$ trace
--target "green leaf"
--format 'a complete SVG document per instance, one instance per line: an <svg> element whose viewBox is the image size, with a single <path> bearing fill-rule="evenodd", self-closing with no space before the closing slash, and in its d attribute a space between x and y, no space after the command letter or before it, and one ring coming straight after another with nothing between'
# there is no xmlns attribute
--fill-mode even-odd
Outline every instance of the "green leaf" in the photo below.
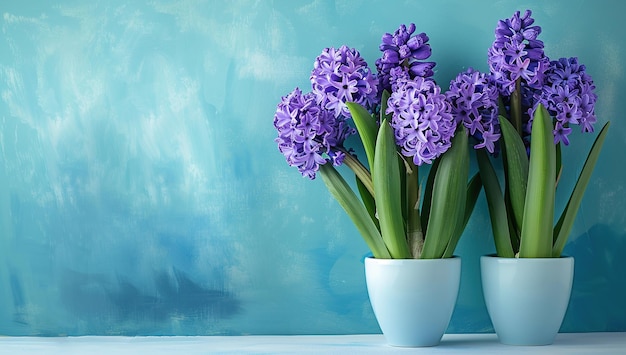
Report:
<svg viewBox="0 0 626 355"><path fill-rule="evenodd" d="M431 207L421 258L426 259L442 258L450 242L454 237L459 224L463 224L467 193L467 185L469 170L469 153L468 138L463 127L459 127L452 140L452 147L441 156L439 166L437 170L433 187Z"/></svg>
<svg viewBox="0 0 626 355"><path fill-rule="evenodd" d="M556 144L556 175L557 173L556 179L555 186L558 186L558 182L559 182L562 171L562 162L561 143Z"/></svg>
<svg viewBox="0 0 626 355"><path fill-rule="evenodd" d="M325 184L330 192L343 208L353 222L355 226L376 258L391 258L378 229L370 217L364 206L343 178L331 164L325 164L320 167L320 173Z"/></svg>
<svg viewBox="0 0 626 355"><path fill-rule="evenodd" d="M374 164L372 170L372 179L374 187L376 204L382 237L392 258L410 258L411 256L408 248L402 215L401 196L401 187L400 170L394 135L389 123L386 120L381 123L376 143L376 148L374 158Z"/></svg>
<svg viewBox="0 0 626 355"><path fill-rule="evenodd" d="M524 144L520 136L511 123L501 115L499 119L504 145L502 153L505 165L507 196L510 202L512 213L515 219L515 226L519 231L521 228L524 211L524 203L526 195L529 162Z"/></svg>
<svg viewBox="0 0 626 355"><path fill-rule="evenodd" d="M401 198L402 218L404 221L408 221L409 211L408 206L409 194L410 194L409 190L411 190L409 176L413 171L408 167L408 163L401 154L397 154L399 167L400 177L400 181L401 191L405 192L401 194Z"/></svg>
<svg viewBox="0 0 626 355"><path fill-rule="evenodd" d="M514 253L519 251L520 244L521 226L519 230L515 225L515 223L514 218L510 217L509 218L508 223L510 235L510 242L513 249ZM507 211L507 216L512 216L512 212L510 212L508 208Z"/></svg>
<svg viewBox="0 0 626 355"><path fill-rule="evenodd" d="M489 212L497 255L501 257L511 258L515 256L511 242L511 238L507 213L503 195L498 178L487 153L484 148L476 151L480 175L484 189Z"/></svg>
<svg viewBox="0 0 626 355"><path fill-rule="evenodd" d="M374 195L373 185L370 172L359 160L348 151L344 151L344 159L343 163L351 169L355 174L357 178L373 197Z"/></svg>
<svg viewBox="0 0 626 355"><path fill-rule="evenodd" d="M385 90L382 91L381 98L380 118L380 122L382 122L386 119L390 122L392 118L392 114L391 113L387 114L386 112L388 105L388 100L390 96L390 95L389 91Z"/></svg>
<svg viewBox="0 0 626 355"><path fill-rule="evenodd" d="M498 99L498 114L501 116L506 116L507 114L507 108L502 99L502 96L499 96Z"/></svg>
<svg viewBox="0 0 626 355"><path fill-rule="evenodd" d="M348 108L360 137L365 151L370 169L373 165L375 151L376 139L378 132L378 126L373 116L364 107L357 103L351 102L345 102Z"/></svg>
<svg viewBox="0 0 626 355"><path fill-rule="evenodd" d="M512 123L519 135L521 135L522 131L522 105L521 82L521 78L518 78L515 83L515 89L510 97L510 108L511 114L510 116Z"/></svg>
<svg viewBox="0 0 626 355"><path fill-rule="evenodd" d="M464 218L462 223L458 225L454 236L448 245L444 254L444 258L452 257L457 245L468 222L474 209L477 199L482 188L482 182L479 173L475 174L467 185L467 193L466 202L464 210Z"/></svg>
<svg viewBox="0 0 626 355"><path fill-rule="evenodd" d="M358 190L364 205L367 211L378 230L379 226L378 220L376 216L375 200L373 196L360 179L356 178L356 183Z"/></svg>
<svg viewBox="0 0 626 355"><path fill-rule="evenodd" d="M464 217L462 225L462 229L464 230L472 214L478 197L482 188L482 180L479 173L476 173L467 184L467 192L466 203L464 213Z"/></svg>
<svg viewBox="0 0 626 355"><path fill-rule="evenodd" d="M588 155L568 202L555 227L554 234L555 238L551 256L556 257L560 256L568 238L574 221L583 197L585 191L594 169L599 156L611 122L607 122L602 129L596 138Z"/></svg>
<svg viewBox="0 0 626 355"><path fill-rule="evenodd" d="M523 220L522 225L519 257L530 258L552 257L553 227L555 196L556 166L556 151L553 134L552 118L545 107L541 103L535 112L532 126L528 181Z"/></svg>

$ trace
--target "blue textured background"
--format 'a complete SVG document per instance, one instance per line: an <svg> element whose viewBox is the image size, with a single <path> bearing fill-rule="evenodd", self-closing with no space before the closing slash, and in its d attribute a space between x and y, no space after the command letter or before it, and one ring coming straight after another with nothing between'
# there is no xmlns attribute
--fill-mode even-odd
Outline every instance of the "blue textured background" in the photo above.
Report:
<svg viewBox="0 0 626 355"><path fill-rule="evenodd" d="M626 37L622 16L626 3L619 1L467 1L223 1L21 0L0 3L0 335L157 334L310 334L379 332L365 289L362 259L368 250L342 210L327 192L321 180L307 181L285 163L274 142L273 115L277 101L296 86L306 89L313 60L324 47L346 45L358 48L371 65L377 57L381 34L394 31L399 24L413 22L430 36L438 81L444 86L468 65L486 71L486 54L498 19L509 17L516 10L533 9L549 57L578 56L597 83L599 126L610 119L614 122L565 251L576 258L576 273L570 306L562 331L626 331L626 182L624 113ZM494 250L483 196L456 252L464 258L461 291L449 332L480 332L492 330L482 298L477 258ZM568 172L578 172L594 136L573 134L573 144L564 153L566 173L561 183L559 208L575 181Z"/></svg>

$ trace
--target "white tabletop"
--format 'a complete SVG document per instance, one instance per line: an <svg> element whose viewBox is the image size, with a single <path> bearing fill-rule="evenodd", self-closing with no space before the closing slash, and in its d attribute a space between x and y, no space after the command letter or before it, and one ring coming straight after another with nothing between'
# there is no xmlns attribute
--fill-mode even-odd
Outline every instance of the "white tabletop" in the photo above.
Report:
<svg viewBox="0 0 626 355"><path fill-rule="evenodd" d="M494 334L445 334L440 346L428 348L401 348L388 346L382 335L264 336L197 336L151 337L94 336L78 337L0 337L0 354L51 354L147 354L151 355L170 354L298 354L306 353L325 354L393 354L399 353L426 354L434 353L441 354L499 354L503 353L514 354L626 354L626 333L567 333L558 335L554 345L531 347L501 345Z"/></svg>

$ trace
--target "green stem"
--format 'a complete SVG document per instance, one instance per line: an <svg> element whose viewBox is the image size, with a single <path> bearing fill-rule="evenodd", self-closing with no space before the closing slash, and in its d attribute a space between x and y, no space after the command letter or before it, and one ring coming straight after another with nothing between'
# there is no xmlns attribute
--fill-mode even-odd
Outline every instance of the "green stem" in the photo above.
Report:
<svg viewBox="0 0 626 355"><path fill-rule="evenodd" d="M522 114L521 91L521 78L516 79L515 89L511 96L510 108L511 114L511 121L517 132L522 136Z"/></svg>
<svg viewBox="0 0 626 355"><path fill-rule="evenodd" d="M406 185L407 217L407 236L410 250L413 258L420 258L424 242L424 237L421 225L419 206L420 195L419 188L418 168L411 159L406 159L410 169L407 169Z"/></svg>

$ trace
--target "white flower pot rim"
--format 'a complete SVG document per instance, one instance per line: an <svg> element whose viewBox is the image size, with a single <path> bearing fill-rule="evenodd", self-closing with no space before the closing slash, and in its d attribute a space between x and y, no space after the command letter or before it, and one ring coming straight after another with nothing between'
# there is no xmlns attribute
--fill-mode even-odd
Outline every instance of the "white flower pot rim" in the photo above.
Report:
<svg viewBox="0 0 626 355"><path fill-rule="evenodd" d="M497 254L490 254L484 255L482 257L498 259L500 263L504 262L505 263L509 262L513 263L518 262L522 260L529 263L534 262L548 262L551 260L569 259L575 257L568 255L562 255L558 257L541 257L535 258L521 257L515 257L511 258L498 256Z"/></svg>
<svg viewBox="0 0 626 355"><path fill-rule="evenodd" d="M451 256L453 257L448 258L426 259L405 258L401 259L385 258L376 258L373 256L367 256L366 259L376 260L377 263L383 264L387 263L388 264L396 264L401 262L412 263L418 262L425 263L431 263L440 262L448 260L461 259L461 257L456 255Z"/></svg>

